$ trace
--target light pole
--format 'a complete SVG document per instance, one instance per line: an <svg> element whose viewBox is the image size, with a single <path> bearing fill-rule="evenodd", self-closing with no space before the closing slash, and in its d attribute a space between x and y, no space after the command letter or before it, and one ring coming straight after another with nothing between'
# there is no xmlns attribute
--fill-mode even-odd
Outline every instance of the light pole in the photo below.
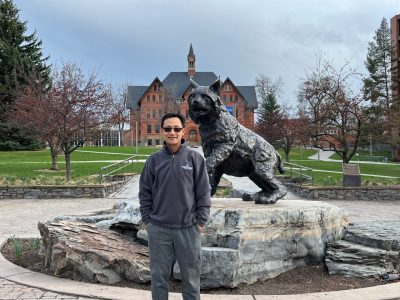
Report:
<svg viewBox="0 0 400 300"><path fill-rule="evenodd" d="M370 132L369 136L370 146L370 157L372 161L372 151L373 153L372 144L372 137Z"/></svg>
<svg viewBox="0 0 400 300"><path fill-rule="evenodd" d="M136 137L135 141L136 149L136 155L138 152L138 123L139 122L135 121L135 129Z"/></svg>

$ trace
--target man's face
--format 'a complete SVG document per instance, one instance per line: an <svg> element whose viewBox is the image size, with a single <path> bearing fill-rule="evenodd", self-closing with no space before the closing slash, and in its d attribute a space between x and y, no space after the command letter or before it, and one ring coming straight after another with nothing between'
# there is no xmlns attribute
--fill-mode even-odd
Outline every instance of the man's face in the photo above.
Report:
<svg viewBox="0 0 400 300"><path fill-rule="evenodd" d="M164 120L164 122L162 131L165 142L169 146L175 146L180 145L180 144L185 132L185 128L183 128L182 124L179 118L175 117L174 117ZM172 129L174 129L181 129L179 133Z"/></svg>

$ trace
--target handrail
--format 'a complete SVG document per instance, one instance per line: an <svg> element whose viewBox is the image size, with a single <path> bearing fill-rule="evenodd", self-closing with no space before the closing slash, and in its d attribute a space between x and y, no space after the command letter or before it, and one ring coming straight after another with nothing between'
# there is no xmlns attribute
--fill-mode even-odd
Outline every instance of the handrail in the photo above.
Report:
<svg viewBox="0 0 400 300"><path fill-rule="evenodd" d="M314 170L311 168L300 165L288 162L283 162L284 166L289 166L290 172L290 177L293 178L294 178L293 173L296 174L300 175L300 185L302 185L303 179L303 178L307 180L311 180L312 184L314 184L314 181L313 176L308 175L303 172L307 171L311 172Z"/></svg>
<svg viewBox="0 0 400 300"><path fill-rule="evenodd" d="M132 158L139 156L137 155L133 155L128 158L111 164L100 168L99 179L100 183L102 183L105 177L109 179L111 175L116 175L118 170L119 171L129 166L131 167L131 171L133 174L133 164L134 162L138 162L140 161L136 158L135 160ZM112 170L107 173L103 173L106 172L104 171L111 168L113 168Z"/></svg>

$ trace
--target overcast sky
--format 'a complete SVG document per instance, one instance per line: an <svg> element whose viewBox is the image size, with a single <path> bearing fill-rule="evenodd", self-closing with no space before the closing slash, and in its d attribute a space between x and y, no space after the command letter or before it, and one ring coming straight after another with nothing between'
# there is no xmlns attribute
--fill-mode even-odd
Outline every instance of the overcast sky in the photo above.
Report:
<svg viewBox="0 0 400 300"><path fill-rule="evenodd" d="M28 32L36 31L43 44L44 53L51 56L50 61L59 65L60 61L77 63L86 71L97 71L101 79L117 84L149 85L156 76L163 80L170 71L187 71L187 55L192 42L196 58L196 71L213 71L223 79L230 77L236 85L253 85L258 74L263 73L273 78L281 77L285 84L283 89L282 102L295 103L297 90L301 77L315 64L315 53L321 51L338 66L346 60L361 72L365 72L364 64L368 45L384 16L389 22L391 17L400 13L400 0L206 0L42 0L13 0L20 10L20 19L28 21Z"/></svg>

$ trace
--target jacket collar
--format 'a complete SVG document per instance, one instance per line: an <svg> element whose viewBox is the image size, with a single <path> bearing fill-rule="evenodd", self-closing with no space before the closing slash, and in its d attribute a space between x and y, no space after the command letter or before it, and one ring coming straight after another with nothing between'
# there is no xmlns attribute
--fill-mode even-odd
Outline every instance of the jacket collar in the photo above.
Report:
<svg viewBox="0 0 400 300"><path fill-rule="evenodd" d="M181 139L181 144L179 148L176 153L171 153L165 142L164 143L163 148L163 152L164 152L169 155L174 155L180 153L184 151L188 148L188 145L184 139Z"/></svg>

